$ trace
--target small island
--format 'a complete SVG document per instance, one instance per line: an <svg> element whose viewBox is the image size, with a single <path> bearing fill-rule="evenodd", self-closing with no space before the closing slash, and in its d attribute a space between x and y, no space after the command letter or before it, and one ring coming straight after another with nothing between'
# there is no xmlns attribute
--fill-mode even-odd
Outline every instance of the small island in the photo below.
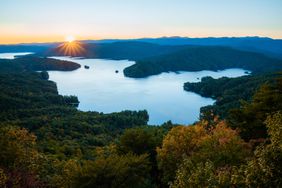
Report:
<svg viewBox="0 0 282 188"><path fill-rule="evenodd" d="M117 71L116 69L115 73L119 73L118 69Z"/></svg>
<svg viewBox="0 0 282 188"><path fill-rule="evenodd" d="M84 67L85 69L89 69L90 67L86 65Z"/></svg>

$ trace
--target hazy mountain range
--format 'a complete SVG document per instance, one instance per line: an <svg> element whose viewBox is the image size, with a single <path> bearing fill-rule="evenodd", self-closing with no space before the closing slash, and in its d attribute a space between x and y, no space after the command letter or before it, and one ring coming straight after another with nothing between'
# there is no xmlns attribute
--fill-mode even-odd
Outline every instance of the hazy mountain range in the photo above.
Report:
<svg viewBox="0 0 282 188"><path fill-rule="evenodd" d="M85 43L93 43L95 44L121 42L144 42L161 45L167 45L171 46L182 45L190 45L213 46L225 46L243 50L262 53L269 56L282 58L282 39L274 39L263 37L225 37L217 38L213 37L205 38L199 38L177 37L163 37L161 38L151 38L129 39L114 39L92 40L84 40L80 42ZM0 52L14 52L25 51L36 52L43 51L51 47L57 46L61 42L56 42L54 43L33 43L27 44L5 45L0 45Z"/></svg>

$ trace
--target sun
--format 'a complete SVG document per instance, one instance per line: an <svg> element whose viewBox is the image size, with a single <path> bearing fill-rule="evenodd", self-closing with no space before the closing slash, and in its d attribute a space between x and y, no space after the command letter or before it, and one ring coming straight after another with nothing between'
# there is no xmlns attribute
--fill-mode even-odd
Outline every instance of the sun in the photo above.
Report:
<svg viewBox="0 0 282 188"><path fill-rule="evenodd" d="M58 47L57 50L61 53L67 56L82 56L86 53L84 47L84 46L81 42L76 40L73 36L68 36L65 38L65 42L61 43Z"/></svg>
<svg viewBox="0 0 282 188"><path fill-rule="evenodd" d="M74 41L75 41L75 37L73 36L66 36L65 41L70 43Z"/></svg>

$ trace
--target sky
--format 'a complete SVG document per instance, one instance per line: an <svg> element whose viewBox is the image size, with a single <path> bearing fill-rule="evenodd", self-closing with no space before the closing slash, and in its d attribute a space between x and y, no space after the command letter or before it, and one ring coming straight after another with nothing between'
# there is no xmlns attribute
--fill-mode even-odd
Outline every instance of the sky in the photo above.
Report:
<svg viewBox="0 0 282 188"><path fill-rule="evenodd" d="M282 38L282 0L0 0L0 43L4 44L19 43L64 41L67 36L73 36L77 39L133 38L172 36L194 37L253 36L259 36L275 38Z"/></svg>

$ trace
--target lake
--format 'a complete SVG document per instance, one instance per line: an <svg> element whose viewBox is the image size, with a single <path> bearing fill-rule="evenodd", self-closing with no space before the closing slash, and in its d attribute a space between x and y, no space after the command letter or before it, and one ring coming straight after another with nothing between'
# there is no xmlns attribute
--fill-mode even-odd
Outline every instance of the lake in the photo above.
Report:
<svg viewBox="0 0 282 188"><path fill-rule="evenodd" d="M78 96L80 103L78 108L83 111L95 111L107 113L123 111L124 110L147 110L150 117L149 124L158 125L170 120L174 123L185 124L190 124L198 120L200 107L213 104L214 100L202 97L194 93L183 91L183 84L186 82L198 82L203 76L211 76L217 78L225 76L230 77L236 77L245 75L245 70L239 69L230 69L216 72L212 71L186 72L179 72L177 73L171 72L140 79L128 78L123 75L123 69L128 66L134 64L134 62L125 60L120 61L114 60L92 59L84 59L65 57L52 57L57 59L73 61L82 65L80 69L71 72L53 71L49 71L50 80L56 82L60 94L65 95L74 95ZM84 68L85 65L90 66L89 70ZM115 73L117 69L119 72Z"/></svg>
<svg viewBox="0 0 282 188"><path fill-rule="evenodd" d="M14 59L15 56L19 56L31 54L31 52L23 52L21 53L0 53L0 58L3 59Z"/></svg>
<svg viewBox="0 0 282 188"><path fill-rule="evenodd" d="M125 60L119 61L113 60L91 59L82 59L63 57L54 57L54 58L72 61L81 64L82 68L71 72L49 71L50 79L57 83L59 93L65 95L74 95L78 96L80 102L79 109L83 111L97 111L106 113L117 112L124 110L147 110L150 117L149 124L161 124L169 120L175 123L184 124L190 124L198 120L200 107L213 104L214 100L202 97L192 92L187 92L183 90L183 84L188 81L191 82L198 82L201 77L210 76L217 78L224 76L233 77L241 76L245 74L245 70L239 69L232 69L216 72L211 71L168 73L164 73L146 78L138 79L128 78L123 75L123 69L135 63ZM90 69L84 69L85 65L90 66ZM115 73L117 69L119 72Z"/></svg>

